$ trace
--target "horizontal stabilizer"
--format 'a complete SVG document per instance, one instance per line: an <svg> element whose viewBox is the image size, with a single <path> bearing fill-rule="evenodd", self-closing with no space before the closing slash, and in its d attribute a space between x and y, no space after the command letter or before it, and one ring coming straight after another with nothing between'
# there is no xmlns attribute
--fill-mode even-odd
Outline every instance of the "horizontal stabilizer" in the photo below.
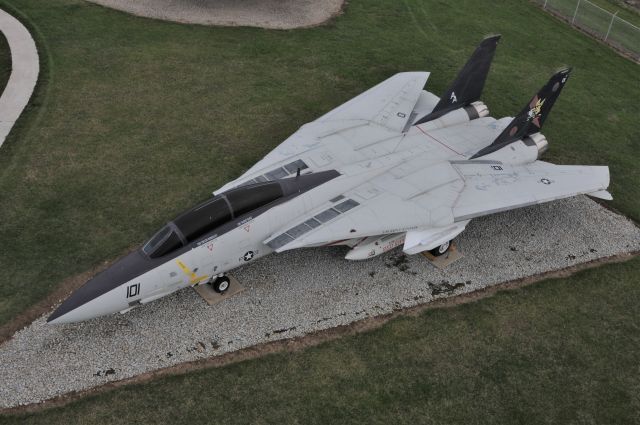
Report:
<svg viewBox="0 0 640 425"><path fill-rule="evenodd" d="M524 165L491 164L483 163L473 164L474 160L463 164L453 164L463 177L465 186L453 208L455 221L461 221L494 213L583 194L601 193L606 190L609 184L609 169L605 166L579 166L557 165L539 161Z"/></svg>
<svg viewBox="0 0 640 425"><path fill-rule="evenodd" d="M614 199L613 198L612 196L608 191L604 190L588 193L588 195L597 198L610 201Z"/></svg>

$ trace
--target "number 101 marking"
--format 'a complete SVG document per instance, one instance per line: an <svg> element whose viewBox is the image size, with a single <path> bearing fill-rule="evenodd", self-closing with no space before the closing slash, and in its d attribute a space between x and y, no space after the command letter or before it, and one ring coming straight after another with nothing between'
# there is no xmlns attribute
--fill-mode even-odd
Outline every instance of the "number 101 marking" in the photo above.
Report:
<svg viewBox="0 0 640 425"><path fill-rule="evenodd" d="M136 283L138 284L134 284L127 287L127 298L133 297L138 295L140 292L140 283Z"/></svg>

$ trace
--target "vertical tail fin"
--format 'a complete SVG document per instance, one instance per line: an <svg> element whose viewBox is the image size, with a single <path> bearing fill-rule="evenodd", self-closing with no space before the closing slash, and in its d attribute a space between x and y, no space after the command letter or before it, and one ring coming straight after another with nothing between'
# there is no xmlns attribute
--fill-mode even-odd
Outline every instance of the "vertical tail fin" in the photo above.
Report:
<svg viewBox="0 0 640 425"><path fill-rule="evenodd" d="M435 107L429 114L414 123L415 125L436 119L441 116L453 110L467 105L475 101L479 100L494 56L497 45L501 37L500 35L495 35L484 39L476 49L451 85L444 93Z"/></svg>
<svg viewBox="0 0 640 425"><path fill-rule="evenodd" d="M484 148L470 158L473 159L493 152L515 141L520 140L527 136L540 131L552 108L552 107L559 96L571 72L571 67L560 71L553 75L547 83L531 100L522 110L490 145Z"/></svg>

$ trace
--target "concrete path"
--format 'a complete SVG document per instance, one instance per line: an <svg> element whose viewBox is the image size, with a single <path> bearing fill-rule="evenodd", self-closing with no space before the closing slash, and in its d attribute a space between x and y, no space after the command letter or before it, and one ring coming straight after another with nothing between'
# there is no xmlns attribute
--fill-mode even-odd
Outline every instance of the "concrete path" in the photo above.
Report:
<svg viewBox="0 0 640 425"><path fill-rule="evenodd" d="M6 38L11 51L12 71L6 87L0 98L0 147L4 143L5 139L30 99L36 84L39 72L39 59L35 43L28 30L16 19L5 11L0 9L0 29Z"/></svg>

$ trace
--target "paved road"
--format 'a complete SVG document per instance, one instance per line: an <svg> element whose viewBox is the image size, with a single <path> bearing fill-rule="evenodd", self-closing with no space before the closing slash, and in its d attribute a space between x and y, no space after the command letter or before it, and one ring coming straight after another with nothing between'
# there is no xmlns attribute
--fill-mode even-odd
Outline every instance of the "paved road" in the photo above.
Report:
<svg viewBox="0 0 640 425"><path fill-rule="evenodd" d="M0 146L1 146L30 99L36 84L39 72L39 59L35 43L28 30L16 19L5 11L0 9L0 29L6 38L11 51L12 71L6 87L0 98Z"/></svg>

